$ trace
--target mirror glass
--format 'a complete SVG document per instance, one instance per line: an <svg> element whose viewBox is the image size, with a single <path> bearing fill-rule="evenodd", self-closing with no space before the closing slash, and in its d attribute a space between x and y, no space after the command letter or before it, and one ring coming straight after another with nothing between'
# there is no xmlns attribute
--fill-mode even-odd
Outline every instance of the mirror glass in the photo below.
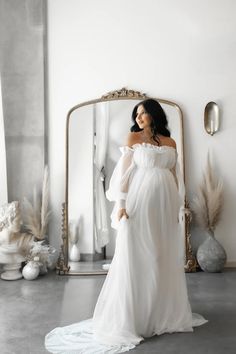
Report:
<svg viewBox="0 0 236 354"><path fill-rule="evenodd" d="M110 227L110 215L114 205L106 199L104 193L108 188L111 175L121 154L119 147L123 146L127 135L132 125L131 116L133 108L140 101L136 99L100 102L80 107L72 112L69 119L68 159L68 216L69 240L68 255L70 272L98 272L106 269L106 265L110 263L114 254L116 238L116 230ZM183 158L182 123L180 114L176 107L169 104L161 103L167 116L169 129L172 137L176 142L180 167L183 174ZM183 258L185 253L185 230L183 230Z"/></svg>

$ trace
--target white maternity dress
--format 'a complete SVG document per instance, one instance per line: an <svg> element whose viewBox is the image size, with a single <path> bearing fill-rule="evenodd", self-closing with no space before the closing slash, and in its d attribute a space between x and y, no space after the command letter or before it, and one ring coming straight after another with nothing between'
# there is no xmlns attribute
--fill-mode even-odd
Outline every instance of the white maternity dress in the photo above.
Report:
<svg viewBox="0 0 236 354"><path fill-rule="evenodd" d="M177 159L177 151L171 146L158 146L147 143L137 143L130 147L126 146L120 147L121 155L114 169L106 195L108 199L115 202L111 216L113 228L117 229L115 253L96 304L92 318L64 327L54 329L46 336L45 343L46 347L51 353L76 354L82 353L93 354L110 354L126 352L133 348L145 338L164 333L183 332L192 332L194 327L209 322L202 316L192 312L188 298L183 259L180 209L183 202L184 185ZM125 201L126 210L129 218L122 217L118 222L117 214L121 199ZM178 187L173 173L173 168L177 177Z"/></svg>

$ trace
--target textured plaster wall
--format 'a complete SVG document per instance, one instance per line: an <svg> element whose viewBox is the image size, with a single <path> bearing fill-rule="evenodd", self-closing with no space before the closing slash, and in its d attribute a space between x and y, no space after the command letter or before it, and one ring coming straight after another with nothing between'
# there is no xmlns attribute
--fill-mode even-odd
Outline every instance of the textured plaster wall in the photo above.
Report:
<svg viewBox="0 0 236 354"><path fill-rule="evenodd" d="M44 7L43 0L23 0L19 1L15 0L0 0L0 66L2 82L3 107L6 141L7 169L8 183L8 200L21 200L24 195L31 198L34 185L40 185L42 181L44 163L45 161L45 135L44 88Z"/></svg>
<svg viewBox="0 0 236 354"><path fill-rule="evenodd" d="M216 237L226 249L229 262L236 262L236 241L235 237L236 223L235 213L236 203L235 137L236 121L236 73L235 69L236 55L236 2L232 0L175 0L122 0L118 1L102 0L98 1L88 0L48 0L48 38L49 132L49 157L51 172L51 201L54 213L50 236L51 241L56 245L60 245L61 204L64 200L64 142L66 113L71 107L79 102L99 97L106 92L126 86L131 89L140 90L154 96L171 99L179 103L184 112L187 195L191 202L202 175L208 148L212 151L215 173L223 177L225 197L224 210L221 223L216 231ZM204 132L203 119L205 104L213 100L220 105L222 122L220 131L213 138ZM204 237L192 222L192 241L195 249Z"/></svg>

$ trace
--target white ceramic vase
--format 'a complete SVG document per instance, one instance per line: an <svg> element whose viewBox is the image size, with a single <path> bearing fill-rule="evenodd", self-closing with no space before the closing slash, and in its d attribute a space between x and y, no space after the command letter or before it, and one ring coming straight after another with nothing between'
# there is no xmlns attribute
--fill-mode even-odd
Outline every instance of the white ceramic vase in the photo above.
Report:
<svg viewBox="0 0 236 354"><path fill-rule="evenodd" d="M80 260L80 251L78 245L79 244L74 244L72 245L71 246L69 256L70 261L77 262Z"/></svg>
<svg viewBox="0 0 236 354"><path fill-rule="evenodd" d="M33 261L29 261L25 266L22 271L22 273L23 277L27 280L33 280L37 278L39 274L40 268L38 262Z"/></svg>

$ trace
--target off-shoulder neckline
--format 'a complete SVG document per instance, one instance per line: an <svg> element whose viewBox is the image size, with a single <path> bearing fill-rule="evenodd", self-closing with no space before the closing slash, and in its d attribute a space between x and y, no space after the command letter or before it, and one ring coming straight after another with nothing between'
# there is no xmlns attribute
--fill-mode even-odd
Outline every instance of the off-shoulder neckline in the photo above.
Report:
<svg viewBox="0 0 236 354"><path fill-rule="evenodd" d="M175 150L173 151L177 151L174 147L167 145L160 145L160 146L149 143L148 143L142 142L144 143L136 143L134 144L130 147L131 149L136 146L147 146L153 148L161 149L162 148L169 148Z"/></svg>

